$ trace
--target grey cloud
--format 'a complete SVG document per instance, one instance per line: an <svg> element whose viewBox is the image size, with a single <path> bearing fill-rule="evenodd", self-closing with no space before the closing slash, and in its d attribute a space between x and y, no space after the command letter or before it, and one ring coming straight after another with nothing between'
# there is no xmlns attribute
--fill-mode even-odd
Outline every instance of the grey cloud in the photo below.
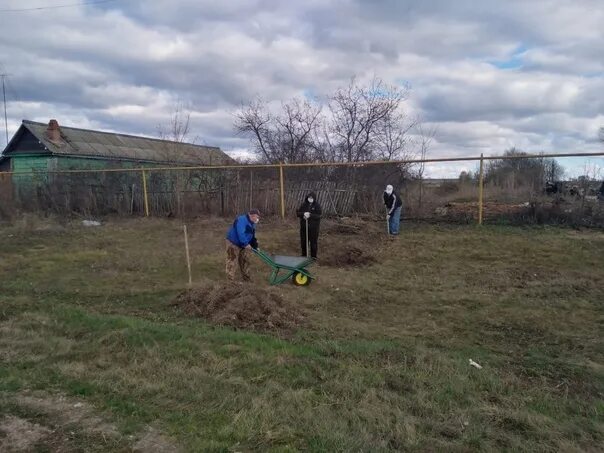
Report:
<svg viewBox="0 0 604 453"><path fill-rule="evenodd" d="M51 13L0 17L4 37L0 46L0 61L13 76L11 80L31 114L41 117L59 114L75 121L119 131L155 135L157 123L167 121L174 102L179 99L189 102L194 112L194 133L207 142L233 149L245 148L247 142L233 134L231 112L241 103L259 94L274 102L308 91L322 95L346 83L352 75L365 80L375 74L393 83L409 79L413 85L412 102L428 122L442 123L434 150L450 153L487 152L517 141L533 148L587 145L594 118L604 113L604 84L602 51L604 7L598 0L477 1L341 0L294 2L267 0L213 2L193 0L147 2L130 0L95 8L57 10ZM484 62L493 60L506 61L522 44L527 49L521 57L522 67L513 71L496 70ZM17 116L8 106L13 125Z"/></svg>

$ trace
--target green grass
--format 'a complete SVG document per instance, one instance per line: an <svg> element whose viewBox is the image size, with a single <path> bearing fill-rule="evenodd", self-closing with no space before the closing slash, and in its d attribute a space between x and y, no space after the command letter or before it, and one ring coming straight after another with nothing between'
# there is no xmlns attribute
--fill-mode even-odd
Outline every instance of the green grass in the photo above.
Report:
<svg viewBox="0 0 604 453"><path fill-rule="evenodd" d="M278 289L286 299L305 308L309 320L302 330L283 336L216 327L185 316L167 303L187 282L181 227L176 221L115 221L101 227L0 228L0 414L11 414L46 423L42 415L30 414L18 404L22 394L34 391L82 398L118 427L125 438L99 446L100 451L126 450L128 438L152 424L188 451L460 451L481 450L562 451L599 450L604 443L604 346L602 340L604 313L604 233L551 228L533 228L405 225L401 237L392 243L382 238L380 225L366 225L364 236L322 235L320 253L362 242L369 243L379 258L376 264L363 268L317 267L318 280L305 289L282 284ZM189 224L194 279L220 280L224 277L223 234L229 222L214 220ZM296 226L268 222L260 226L259 241L275 252L296 253ZM255 259L252 274L257 286L267 286L268 269ZM88 432L72 427L79 447L93 441ZM480 371L468 365L470 357L484 366Z"/></svg>

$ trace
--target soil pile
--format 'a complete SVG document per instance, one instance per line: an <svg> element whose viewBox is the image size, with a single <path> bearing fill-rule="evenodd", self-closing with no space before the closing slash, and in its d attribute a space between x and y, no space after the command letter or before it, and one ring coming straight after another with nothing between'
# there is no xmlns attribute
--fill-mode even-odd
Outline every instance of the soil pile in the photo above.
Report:
<svg viewBox="0 0 604 453"><path fill-rule="evenodd" d="M373 254L356 247L345 248L337 249L320 257L320 265L336 267L358 267L368 265L374 263L376 260Z"/></svg>
<svg viewBox="0 0 604 453"><path fill-rule="evenodd" d="M379 234L385 231L385 218L383 222L367 221L351 218L344 218L336 220L331 220L329 219L322 222L321 227L321 234L340 236L350 236L363 235L366 237L370 237L376 234Z"/></svg>
<svg viewBox="0 0 604 453"><path fill-rule="evenodd" d="M182 292L173 300L171 304L179 307L189 315L203 318L215 324L255 330L290 330L303 323L304 315L300 309L288 303L277 293L273 290L268 290L254 286L248 283L231 282L218 284L209 284Z"/></svg>
<svg viewBox="0 0 604 453"><path fill-rule="evenodd" d="M485 217L497 217L509 215L516 215L528 212L530 206L526 203L516 204L509 203L485 202L483 204ZM437 208L437 214L442 216L455 217L459 217L464 216L468 218L476 218L478 214L478 202L449 202L443 207Z"/></svg>
<svg viewBox="0 0 604 453"><path fill-rule="evenodd" d="M360 226L355 224L349 223L329 223L323 229L324 234L355 235L361 234L362 231Z"/></svg>

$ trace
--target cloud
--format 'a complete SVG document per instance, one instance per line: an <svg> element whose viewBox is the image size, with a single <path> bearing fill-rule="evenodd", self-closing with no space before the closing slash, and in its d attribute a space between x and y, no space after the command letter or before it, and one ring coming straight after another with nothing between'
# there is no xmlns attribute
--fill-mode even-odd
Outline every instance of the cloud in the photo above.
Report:
<svg viewBox="0 0 604 453"><path fill-rule="evenodd" d="M602 54L604 7L600 0L546 0L476 1L340 0L285 2L274 0L235 0L220 2L205 0L127 0L101 5L0 15L3 39L0 43L0 71L10 73L8 99L11 133L22 118L45 121L54 116L63 124L156 136L157 125L168 121L176 102L185 101L191 106L193 134L203 141L244 155L248 145L244 138L234 135L232 113L240 103L259 95L274 102L311 93L320 97L347 83L353 75L364 81L376 75L391 83L409 82L412 94L406 105L411 114L418 114L438 130L431 153L441 155L496 154L513 145L531 151L578 151L603 149L595 139L604 109L604 60ZM20 7L20 1L10 0L5 7Z"/></svg>

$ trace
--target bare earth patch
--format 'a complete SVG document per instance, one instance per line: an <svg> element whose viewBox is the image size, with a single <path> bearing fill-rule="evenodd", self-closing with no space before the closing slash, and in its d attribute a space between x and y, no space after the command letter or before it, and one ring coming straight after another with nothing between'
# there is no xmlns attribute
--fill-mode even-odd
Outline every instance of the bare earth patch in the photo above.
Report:
<svg viewBox="0 0 604 453"><path fill-rule="evenodd" d="M360 248L352 246L348 248L341 248L330 251L320 257L319 263L322 265L334 267L357 267L369 265L376 261L375 256L371 253Z"/></svg>
<svg viewBox="0 0 604 453"><path fill-rule="evenodd" d="M140 439L134 444L133 449L134 452L176 453L182 451L182 450L175 445L174 442L153 428L152 427L148 427Z"/></svg>
<svg viewBox="0 0 604 453"><path fill-rule="evenodd" d="M322 233L329 235L358 235L362 233L362 228L358 225L353 223L337 222L328 222L322 229Z"/></svg>
<svg viewBox="0 0 604 453"><path fill-rule="evenodd" d="M17 398L17 403L28 408L57 418L61 425L79 425L81 428L89 433L112 437L119 437L120 433L114 425L106 421L99 416L95 414L95 410L88 404L79 400L62 396L56 396L22 395Z"/></svg>
<svg viewBox="0 0 604 453"><path fill-rule="evenodd" d="M13 416L6 416L0 422L0 451L5 452L19 452L32 451L35 445L46 437L52 433L50 429L21 418Z"/></svg>
<svg viewBox="0 0 604 453"><path fill-rule="evenodd" d="M566 233L571 237L576 239L580 239L594 241L604 241L604 232L595 230L570 230Z"/></svg>
<svg viewBox="0 0 604 453"><path fill-rule="evenodd" d="M170 304L178 306L187 314L200 317L219 325L226 325L238 328L244 328L260 330L290 330L303 323L304 315L300 309L284 300L275 290L262 288L246 283L230 282L209 284L180 293Z"/></svg>
<svg viewBox="0 0 604 453"><path fill-rule="evenodd" d="M0 452L13 452L32 451L37 444L52 448L52 451L71 451L70 440L60 433L67 430L79 431L103 439L111 445L116 446L125 440L116 426L97 414L95 409L87 403L75 398L71 398L63 395L50 395L39 392L36 393L16 395L14 400L16 404L33 412L42 414L51 420L52 429L15 416L6 416L0 423ZM175 442L156 429L148 426L143 432L130 437L131 451L169 453L181 451Z"/></svg>
<svg viewBox="0 0 604 453"><path fill-rule="evenodd" d="M343 217L345 218L335 219L334 220L328 219L322 221L321 230L321 235L334 236L354 236L361 235L365 238L370 238L374 236L379 235L387 231L385 218L383 221L366 221L354 218Z"/></svg>

